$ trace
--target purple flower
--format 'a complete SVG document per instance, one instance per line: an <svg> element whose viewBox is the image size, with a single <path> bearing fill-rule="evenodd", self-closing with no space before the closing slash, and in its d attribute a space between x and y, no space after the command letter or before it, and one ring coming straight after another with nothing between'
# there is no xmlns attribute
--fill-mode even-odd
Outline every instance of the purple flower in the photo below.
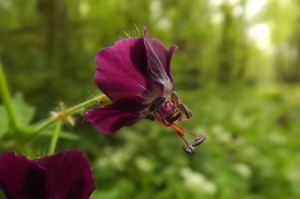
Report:
<svg viewBox="0 0 300 199"><path fill-rule="evenodd" d="M94 180L92 176L91 168L89 167L87 158L79 151L72 150L70 151L65 151L54 155L32 160L28 160L24 155L17 155L13 152L4 152L0 157L0 189L3 190L8 199L84 199L88 199L91 194L95 189Z"/></svg>
<svg viewBox="0 0 300 199"><path fill-rule="evenodd" d="M144 28L144 38L129 38L116 41L114 45L103 49L97 53L95 58L96 66L96 72L94 78L96 84L102 92L110 98L113 103L88 111L85 115L84 120L91 122L100 132L110 134L115 132L122 127L127 127L132 125L145 118L158 120L162 124L166 126L172 126L175 131L187 144L186 149L192 153L194 149L186 141L183 137L185 132L193 134L177 125L177 121L187 120L181 117L183 112L186 116L188 120L191 116L191 112L181 103L177 93L174 90L174 84L170 70L170 64L173 54L178 46L173 45L167 50L165 46L159 41L155 39L151 39L145 27ZM166 99L171 94L171 100ZM197 140L195 146L199 144Z"/></svg>

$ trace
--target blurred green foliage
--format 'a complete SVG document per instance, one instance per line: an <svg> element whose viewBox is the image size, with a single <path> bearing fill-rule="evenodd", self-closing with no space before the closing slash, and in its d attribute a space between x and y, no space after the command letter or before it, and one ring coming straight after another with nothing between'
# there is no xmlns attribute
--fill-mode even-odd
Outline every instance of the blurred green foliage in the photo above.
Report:
<svg viewBox="0 0 300 199"><path fill-rule="evenodd" d="M75 128L68 124L64 128L67 132L62 134L57 151L75 148L84 151L90 159L97 188L91 199L154 198L160 199L171 198L252 198L300 198L300 170L299 138L300 106L300 42L299 1L266 0L264 5L256 15L251 15L249 9L255 0L217 1L152 0L142 1L136 0L128 1L112 0L108 1L94 0L0 0L0 55L11 91L14 95L13 104L19 114L18 120L26 123L48 117L50 112L61 101L70 106L90 98L89 92L96 94L100 93L92 81L95 70L94 57L98 50L111 45L121 37L126 37L123 31L134 34L134 24L141 29L146 24L152 38L156 38L163 42L167 47L174 43L179 46L172 60L172 72L175 82L175 87L182 100L193 111L193 118L182 126L197 134L206 134L207 140L197 148L196 155L187 155L182 149L183 142L172 130L157 123L145 120L131 127L122 129L114 135L99 134L90 124L82 121L82 115L77 115ZM32 144L32 151L43 157L49 146L49 132L44 132L43 136L36 138ZM257 25L265 25L270 31L269 43L261 48L262 40L255 40L250 33L253 27L263 27ZM4 109L0 105L0 138L8 130L7 119ZM10 148L10 144L1 141L1 150L15 150L21 153L19 148ZM17 92L22 92L25 100Z"/></svg>

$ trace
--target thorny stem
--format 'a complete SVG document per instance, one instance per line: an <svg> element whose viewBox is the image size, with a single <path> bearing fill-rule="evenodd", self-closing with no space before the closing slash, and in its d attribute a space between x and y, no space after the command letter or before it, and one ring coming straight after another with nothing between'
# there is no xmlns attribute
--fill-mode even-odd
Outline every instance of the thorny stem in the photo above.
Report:
<svg viewBox="0 0 300 199"><path fill-rule="evenodd" d="M56 125L51 141L50 146L48 153L48 155L50 155L54 154L57 142L59 135L60 129L61 131L62 122L63 120L62 119L58 119Z"/></svg>
<svg viewBox="0 0 300 199"><path fill-rule="evenodd" d="M0 63L0 92L2 97L2 101L4 106L6 110L7 115L11 124L13 128L17 129L18 127L17 120L13 110L10 98L9 90L7 84L5 76L2 65L1 60Z"/></svg>
<svg viewBox="0 0 300 199"><path fill-rule="evenodd" d="M65 118L70 115L82 109L83 108L93 105L99 100L99 98L103 97L105 95L100 95L102 96L96 96L91 99L88 100L75 106L70 108L65 111L64 112L63 114ZM34 132L37 133L44 129L55 122L56 121L62 119L61 117L55 117L51 116L51 117L37 127Z"/></svg>

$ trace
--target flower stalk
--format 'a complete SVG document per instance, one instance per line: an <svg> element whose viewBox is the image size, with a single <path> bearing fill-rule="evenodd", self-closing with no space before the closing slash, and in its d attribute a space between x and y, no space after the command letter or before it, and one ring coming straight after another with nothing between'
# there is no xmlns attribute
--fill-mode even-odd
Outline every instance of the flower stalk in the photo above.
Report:
<svg viewBox="0 0 300 199"><path fill-rule="evenodd" d="M57 121L56 126L51 140L50 147L48 153L48 155L50 155L54 154L57 142L59 135L60 129L61 131L62 121L64 120L60 119L58 120Z"/></svg>
<svg viewBox="0 0 300 199"><path fill-rule="evenodd" d="M56 121L69 116L82 109L83 108L91 106L99 102L97 101L105 95L99 95L101 96L96 96L91 99L88 100L75 106L70 108L66 110L61 114L57 114L57 116L52 116L48 119L38 126L36 128L34 132L37 133L41 131L46 128L52 124ZM63 115L65 117L60 117Z"/></svg>
<svg viewBox="0 0 300 199"><path fill-rule="evenodd" d="M11 123L12 128L17 129L18 127L17 120L12 107L9 90L8 88L6 79L4 71L2 65L1 60L0 63L0 92L2 101L6 111L7 115L9 119L10 125Z"/></svg>

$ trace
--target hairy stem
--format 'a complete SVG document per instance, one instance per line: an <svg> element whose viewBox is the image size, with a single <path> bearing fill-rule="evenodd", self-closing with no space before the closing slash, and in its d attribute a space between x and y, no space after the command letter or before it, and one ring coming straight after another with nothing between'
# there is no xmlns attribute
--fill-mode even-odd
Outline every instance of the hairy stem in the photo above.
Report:
<svg viewBox="0 0 300 199"><path fill-rule="evenodd" d="M99 96L97 96L84 102L79 104L64 111L64 115L70 115L82 109L83 108L88 107L97 103L98 99L102 97L103 95ZM61 118L51 116L53 117L51 117L41 124L35 129L35 133L37 133L44 129L55 122L56 121Z"/></svg>

